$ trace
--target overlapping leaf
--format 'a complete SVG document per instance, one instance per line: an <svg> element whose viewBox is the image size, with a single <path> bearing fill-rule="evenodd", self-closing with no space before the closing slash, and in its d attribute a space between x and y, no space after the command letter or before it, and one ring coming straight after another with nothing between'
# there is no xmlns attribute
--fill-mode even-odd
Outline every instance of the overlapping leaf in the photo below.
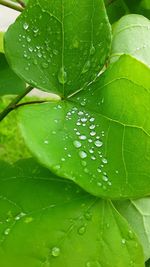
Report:
<svg viewBox="0 0 150 267"><path fill-rule="evenodd" d="M150 4L149 0L124 0L128 6L131 12L134 13L142 14L143 15L150 19Z"/></svg>
<svg viewBox="0 0 150 267"><path fill-rule="evenodd" d="M120 202L116 202L115 205L118 210L127 220L137 234L141 242L144 249L145 259L146 260L148 260L150 257L150 198L148 197L146 198L145 198L137 200L131 200Z"/></svg>
<svg viewBox="0 0 150 267"><path fill-rule="evenodd" d="M111 53L111 62L113 62L117 60L121 55L125 54L129 54L133 56L143 62L149 66L150 66L150 52L149 54L150 48L150 21L146 18L140 15L133 14L131 15L127 15L121 18L115 25L113 32L112 50Z"/></svg>
<svg viewBox="0 0 150 267"><path fill-rule="evenodd" d="M15 72L29 83L47 91L51 91L57 93L62 96L68 95L79 89L92 80L98 73L103 66L109 53L111 42L110 26L107 17L103 0L67 0L57 1L53 0L50 2L47 0L31 0L25 10L17 20L9 29L5 36L5 51L10 64Z"/></svg>
<svg viewBox="0 0 150 267"><path fill-rule="evenodd" d="M22 132L27 144L36 157L45 165L60 176L70 179L74 181L86 190L94 195L110 198L124 198L139 197L150 194L150 184L149 180L150 174L150 118L150 69L130 56L123 56L100 77L98 81L78 93L67 100L23 107L18 110L20 115L20 124Z"/></svg>
<svg viewBox="0 0 150 267"><path fill-rule="evenodd" d="M128 12L128 7L125 5L124 0L117 0L113 1L109 0L105 0L105 4L108 16L111 23L114 23L115 22Z"/></svg>
<svg viewBox="0 0 150 267"><path fill-rule="evenodd" d="M72 183L58 178L32 160L25 160L12 167L1 162L0 167L0 202L1 206L0 213L0 265L4 267L32 267L47 266L56 267L60 266L65 267L88 266L101 267L110 267L114 266L119 267L133 266L138 267L144 267L143 253L140 245L135 235L124 219L119 215L110 202L95 198L88 194Z"/></svg>

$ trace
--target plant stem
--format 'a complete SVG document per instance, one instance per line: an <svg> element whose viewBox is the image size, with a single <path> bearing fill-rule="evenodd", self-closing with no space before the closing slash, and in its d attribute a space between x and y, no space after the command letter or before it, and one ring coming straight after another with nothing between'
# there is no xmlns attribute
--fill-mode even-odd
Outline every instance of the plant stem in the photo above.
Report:
<svg viewBox="0 0 150 267"><path fill-rule="evenodd" d="M12 101L0 114L0 121L2 121L11 111L15 109L18 103L19 101L20 103L20 99L21 101L23 97L24 98L33 88L32 86L28 86L24 92L16 97L16 98L12 100Z"/></svg>
<svg viewBox="0 0 150 267"><path fill-rule="evenodd" d="M15 10L21 12L24 10L23 7L20 6L15 4L15 3L7 1L8 0L0 0L0 4L7 7Z"/></svg>
<svg viewBox="0 0 150 267"><path fill-rule="evenodd" d="M22 6L20 7L25 8L26 6L26 4L21 0L17 0L17 2Z"/></svg>

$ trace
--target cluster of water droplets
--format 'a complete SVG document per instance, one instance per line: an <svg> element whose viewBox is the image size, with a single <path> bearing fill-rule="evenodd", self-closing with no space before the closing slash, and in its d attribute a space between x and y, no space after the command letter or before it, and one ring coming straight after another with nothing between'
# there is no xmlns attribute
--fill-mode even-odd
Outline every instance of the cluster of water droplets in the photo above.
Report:
<svg viewBox="0 0 150 267"><path fill-rule="evenodd" d="M67 143L64 147L64 151L60 159L60 165L59 163L54 167L58 171L65 162L74 158L74 155L77 155L84 173L90 177L90 183L97 181L97 186L102 187L103 190L110 188L112 184L110 178L108 177L107 170L108 159L104 156L104 143L105 133L103 129L102 131L98 122L97 124L96 118L87 112L80 109L76 107L72 107L66 114L65 121L70 134L68 136L68 132L64 133L63 140ZM54 107L58 112L58 110L62 109L61 103ZM44 140L44 145L48 145L49 143L48 139ZM72 146L70 146L70 135L71 133ZM54 129L52 135L56 135L56 131ZM56 118L54 123L58 124L58 120ZM71 131L69 125L71 125Z"/></svg>

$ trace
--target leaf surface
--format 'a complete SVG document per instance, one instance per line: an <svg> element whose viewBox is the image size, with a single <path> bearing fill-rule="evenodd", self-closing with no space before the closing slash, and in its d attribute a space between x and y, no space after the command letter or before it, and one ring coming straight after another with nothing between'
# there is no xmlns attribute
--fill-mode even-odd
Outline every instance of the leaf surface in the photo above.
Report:
<svg viewBox="0 0 150 267"><path fill-rule="evenodd" d="M129 200L121 202L115 202L115 206L120 213L121 213L123 217L125 217L134 230L135 232L138 236L141 242L144 249L145 259L145 261L149 259L150 257L150 198L148 197L146 198L145 198L137 200Z"/></svg>
<svg viewBox="0 0 150 267"><path fill-rule="evenodd" d="M10 64L15 72L30 84L44 90L54 92L62 96L68 95L81 88L87 83L94 79L105 63L109 53L111 42L111 32L103 0L83 0L79 1L75 0L65 0L57 1L53 0L50 2L47 0L31 0L25 10L13 25L9 29L5 36L5 51Z"/></svg>
<svg viewBox="0 0 150 267"><path fill-rule="evenodd" d="M111 62L117 61L116 60L123 54L129 54L133 56L147 65L150 66L150 52L149 54L150 48L150 21L146 18L140 15L134 14L130 14L132 15L127 15L121 18L115 25L113 32L113 38L112 45L111 58L110 56Z"/></svg>
<svg viewBox="0 0 150 267"><path fill-rule="evenodd" d="M6 95L6 94L10 95L14 95L19 94L25 90L25 82L20 79L10 68L7 62L4 54L2 53L0 53L0 96Z"/></svg>
<svg viewBox="0 0 150 267"><path fill-rule="evenodd" d="M32 160L23 161L17 163L13 167L1 162L0 167L0 207L0 264L4 267L27 267L48 267L46 266L56 267L60 266L65 267L88 266L101 267L110 267L114 266L119 267L133 266L138 267L144 267L143 253L140 245L135 235L124 219L119 215L110 202L95 198L83 191L73 183L65 180L61 180L39 165Z"/></svg>
<svg viewBox="0 0 150 267"><path fill-rule="evenodd" d="M129 56L123 56L100 77L97 81L75 95L66 100L62 101L26 106L19 109L20 126L26 142L31 151L40 161L43 164L60 176L71 179L93 195L114 199L140 197L150 194L150 187L149 183L150 171L150 121L149 117L150 111L150 69L140 62Z"/></svg>

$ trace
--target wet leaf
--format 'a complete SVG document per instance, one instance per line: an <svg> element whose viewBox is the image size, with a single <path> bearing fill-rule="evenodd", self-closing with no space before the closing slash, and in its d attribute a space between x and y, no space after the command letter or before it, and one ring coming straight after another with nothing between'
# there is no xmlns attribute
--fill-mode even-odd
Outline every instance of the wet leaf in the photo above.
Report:
<svg viewBox="0 0 150 267"><path fill-rule="evenodd" d="M150 147L150 122L149 118L150 110L150 69L140 62L129 56L123 56L102 75L97 81L67 100L23 107L18 110L21 129L27 145L40 162L59 175L72 180L79 185L92 194L98 196L115 199L141 197L150 194L150 186L149 182L150 170L150 159L149 155Z"/></svg>
<svg viewBox="0 0 150 267"><path fill-rule="evenodd" d="M145 198L137 200L129 200L121 202L115 202L115 206L117 209L127 220L132 227L139 238L140 241L143 247L145 256L145 261L149 259L150 257L150 198L148 197Z"/></svg>
<svg viewBox="0 0 150 267"><path fill-rule="evenodd" d="M13 167L1 162L0 167L0 232L0 265L4 267L27 267L37 267L44 266L59 267L57 266L67 267L71 266L88 267L110 267L114 266L121 267L133 266L138 267L144 267L144 262L142 249L135 235L127 223L112 206L111 202L98 199L86 193L73 183L58 178L32 160L30 159L16 163Z"/></svg>
<svg viewBox="0 0 150 267"><path fill-rule="evenodd" d="M131 15L127 15L121 18L115 25L113 33L112 49L110 58L112 62L116 61L121 55L125 54L129 54L133 56L147 65L150 66L150 52L149 54L150 48L150 21L146 18L140 15L133 14Z"/></svg>
<svg viewBox="0 0 150 267"><path fill-rule="evenodd" d="M111 32L103 1L104 0L83 0L79 1L75 0L52 1L44 0L31 0L25 10L13 25L9 29L5 36L5 51L9 62L15 72L30 84L44 90L57 93L62 96L68 95L81 88L94 79L105 63L109 53L111 42Z"/></svg>

